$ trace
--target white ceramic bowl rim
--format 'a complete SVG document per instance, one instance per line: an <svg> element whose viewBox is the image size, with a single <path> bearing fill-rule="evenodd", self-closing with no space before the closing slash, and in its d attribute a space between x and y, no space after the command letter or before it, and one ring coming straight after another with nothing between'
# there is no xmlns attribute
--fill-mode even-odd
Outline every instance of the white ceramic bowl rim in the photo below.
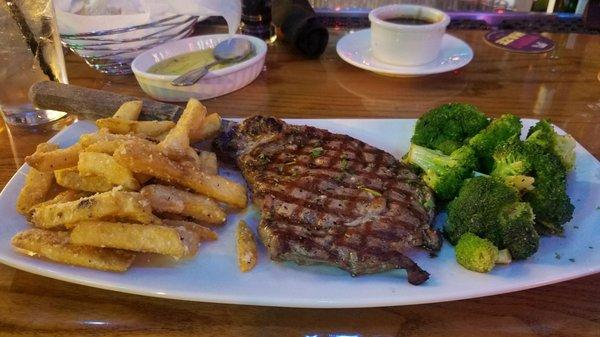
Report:
<svg viewBox="0 0 600 337"><path fill-rule="evenodd" d="M140 54L134 59L131 65L132 70L134 73L150 79L166 81L171 81L180 75L161 75L147 72L147 69L140 69L139 63L141 59L148 57L153 53L161 49L167 49L174 45L196 40L224 39L232 37L236 37L248 39L251 42L255 49L255 55L244 61L227 67L222 69L214 70L210 71L204 78L208 79L211 78L224 76L236 72L249 66L264 57L267 51L267 44L262 40L253 36L237 34L232 35L228 34L213 34L211 35L200 35L174 41L159 45ZM188 50L181 53L171 55L170 57L174 57L189 52ZM154 61L152 65L157 64Z"/></svg>
<svg viewBox="0 0 600 337"><path fill-rule="evenodd" d="M431 7L416 5L406 5L394 4L376 8L369 12L369 18L370 22L390 29L397 30L417 32L422 32L445 28L450 22L450 17L445 12ZM386 12L395 12L399 14L403 12L415 10L416 8L430 13L436 16L441 16L442 19L434 23L422 25L410 25L387 22L379 16Z"/></svg>

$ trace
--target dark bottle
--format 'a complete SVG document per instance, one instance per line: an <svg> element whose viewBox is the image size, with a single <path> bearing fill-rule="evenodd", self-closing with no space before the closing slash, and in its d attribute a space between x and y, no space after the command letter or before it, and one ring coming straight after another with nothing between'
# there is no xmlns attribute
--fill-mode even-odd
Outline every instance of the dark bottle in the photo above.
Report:
<svg viewBox="0 0 600 337"><path fill-rule="evenodd" d="M291 44L304 55L311 58L315 58L321 55L324 51L327 45L328 39L328 30L318 20L313 9L307 0L275 0L272 6L272 14L273 22L277 29L277 34L282 40Z"/></svg>
<svg viewBox="0 0 600 337"><path fill-rule="evenodd" d="M242 0L242 12L240 29L243 34L255 36L266 40L273 41L276 36L275 33L274 28L271 22L271 0Z"/></svg>
<svg viewBox="0 0 600 337"><path fill-rule="evenodd" d="M600 0L589 0L584 11L583 16L583 20L586 27L592 29L600 29Z"/></svg>

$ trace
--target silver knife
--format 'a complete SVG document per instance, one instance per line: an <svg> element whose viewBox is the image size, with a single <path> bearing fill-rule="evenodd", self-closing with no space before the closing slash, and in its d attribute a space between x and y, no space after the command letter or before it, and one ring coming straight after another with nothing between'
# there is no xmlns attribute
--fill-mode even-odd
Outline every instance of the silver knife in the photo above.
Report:
<svg viewBox="0 0 600 337"><path fill-rule="evenodd" d="M94 119L112 116L123 103L132 100L143 100L143 105L140 117L141 120L166 120L177 121L183 112L183 108L177 105L159 102L149 99L123 95L106 91L65 84L49 81L42 81L31 86L29 93L29 97L35 107L42 109L57 110L85 117L90 119Z"/></svg>

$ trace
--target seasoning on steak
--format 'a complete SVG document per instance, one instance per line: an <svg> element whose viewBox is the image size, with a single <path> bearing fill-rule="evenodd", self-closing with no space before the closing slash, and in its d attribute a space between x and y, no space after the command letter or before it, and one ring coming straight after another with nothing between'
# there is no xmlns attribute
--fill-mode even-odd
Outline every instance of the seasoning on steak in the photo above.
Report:
<svg viewBox="0 0 600 337"><path fill-rule="evenodd" d="M406 269L410 284L421 284L430 276L403 253L411 247L424 247L430 250L439 250L441 245L440 234L430 227L434 216L432 192L411 169L387 153L351 137L308 126L289 125L275 117L253 116L238 124L231 123L229 130L224 130L215 142L217 151L234 159L252 189L254 202L261 208L262 216L257 232L273 260L282 261L287 260L302 264L324 263L344 269L355 275L380 272L397 268Z"/></svg>

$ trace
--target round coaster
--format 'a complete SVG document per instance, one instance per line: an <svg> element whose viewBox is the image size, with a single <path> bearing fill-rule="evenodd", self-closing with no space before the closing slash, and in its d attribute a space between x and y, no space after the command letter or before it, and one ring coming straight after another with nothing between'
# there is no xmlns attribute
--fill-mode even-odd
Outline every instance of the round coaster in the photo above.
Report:
<svg viewBox="0 0 600 337"><path fill-rule="evenodd" d="M552 50L555 46L554 41L550 39L535 33L528 33L517 31L491 31L484 36L485 41L492 45L505 50L522 53L544 53Z"/></svg>

